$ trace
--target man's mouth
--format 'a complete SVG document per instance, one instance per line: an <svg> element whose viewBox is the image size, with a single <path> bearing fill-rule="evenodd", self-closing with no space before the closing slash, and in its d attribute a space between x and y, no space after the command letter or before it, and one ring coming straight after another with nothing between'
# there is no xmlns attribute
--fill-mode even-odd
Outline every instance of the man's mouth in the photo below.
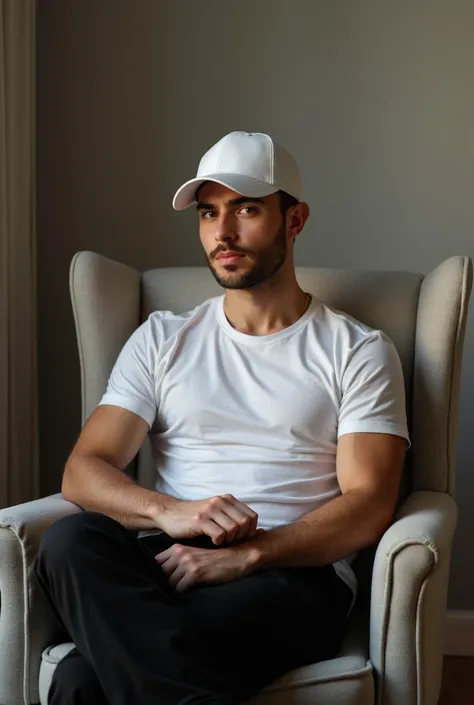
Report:
<svg viewBox="0 0 474 705"><path fill-rule="evenodd" d="M229 264L233 263L237 261L243 257L243 255L233 251L225 251L227 252L222 252L218 254L216 258L224 263Z"/></svg>

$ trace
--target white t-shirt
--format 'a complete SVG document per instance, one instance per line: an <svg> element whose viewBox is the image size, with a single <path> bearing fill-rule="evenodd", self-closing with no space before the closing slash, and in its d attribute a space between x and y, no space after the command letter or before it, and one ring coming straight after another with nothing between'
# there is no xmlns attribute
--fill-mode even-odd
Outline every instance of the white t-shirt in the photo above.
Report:
<svg viewBox="0 0 474 705"><path fill-rule="evenodd" d="M291 522L341 494L336 474L337 439L344 434L360 432L388 433L408 439L403 374L396 348L387 336L313 299L308 310L296 323L277 333L256 337L236 331L224 315L224 295L210 299L186 314L156 311L132 334L119 355L100 405L117 405L141 416L149 425L157 473L156 490L180 499L195 500L229 492L259 513L258 527L269 529ZM334 564L337 571L355 592L357 584L348 559Z"/></svg>

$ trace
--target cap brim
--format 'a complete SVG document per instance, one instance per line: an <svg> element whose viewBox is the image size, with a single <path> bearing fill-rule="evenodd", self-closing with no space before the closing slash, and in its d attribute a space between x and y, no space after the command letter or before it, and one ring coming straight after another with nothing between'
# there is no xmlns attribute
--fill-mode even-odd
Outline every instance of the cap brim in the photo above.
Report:
<svg viewBox="0 0 474 705"><path fill-rule="evenodd" d="M248 176L238 174L216 173L193 179L185 183L176 193L173 200L173 208L176 210L184 210L196 202L196 190L204 183L210 181L220 184L229 188L242 195L250 197L259 198L272 194L279 190L278 186L270 184Z"/></svg>

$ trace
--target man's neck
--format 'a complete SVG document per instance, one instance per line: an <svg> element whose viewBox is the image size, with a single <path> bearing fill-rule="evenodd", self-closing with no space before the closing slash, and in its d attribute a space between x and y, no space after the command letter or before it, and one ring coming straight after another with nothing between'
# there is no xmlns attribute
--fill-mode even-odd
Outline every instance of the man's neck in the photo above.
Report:
<svg viewBox="0 0 474 705"><path fill-rule="evenodd" d="M292 325L304 315L312 298L295 283L290 291L286 290L282 292L272 289L265 292L256 292L245 290L227 290L224 305L224 312L231 326L241 333L258 336L263 336L278 332Z"/></svg>

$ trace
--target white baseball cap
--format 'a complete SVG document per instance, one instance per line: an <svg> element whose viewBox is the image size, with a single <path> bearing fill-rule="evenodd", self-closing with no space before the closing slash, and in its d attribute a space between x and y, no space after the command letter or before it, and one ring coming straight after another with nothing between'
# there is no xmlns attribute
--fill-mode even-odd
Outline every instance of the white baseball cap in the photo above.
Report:
<svg viewBox="0 0 474 705"><path fill-rule="evenodd" d="M196 177L182 185L175 195L173 201L174 210L183 210L196 202L196 191L205 181L212 181L225 186L244 196L260 198L281 190L300 200L301 196L301 181L298 167L293 157L267 134L236 131L225 136L211 148L201 159Z"/></svg>

